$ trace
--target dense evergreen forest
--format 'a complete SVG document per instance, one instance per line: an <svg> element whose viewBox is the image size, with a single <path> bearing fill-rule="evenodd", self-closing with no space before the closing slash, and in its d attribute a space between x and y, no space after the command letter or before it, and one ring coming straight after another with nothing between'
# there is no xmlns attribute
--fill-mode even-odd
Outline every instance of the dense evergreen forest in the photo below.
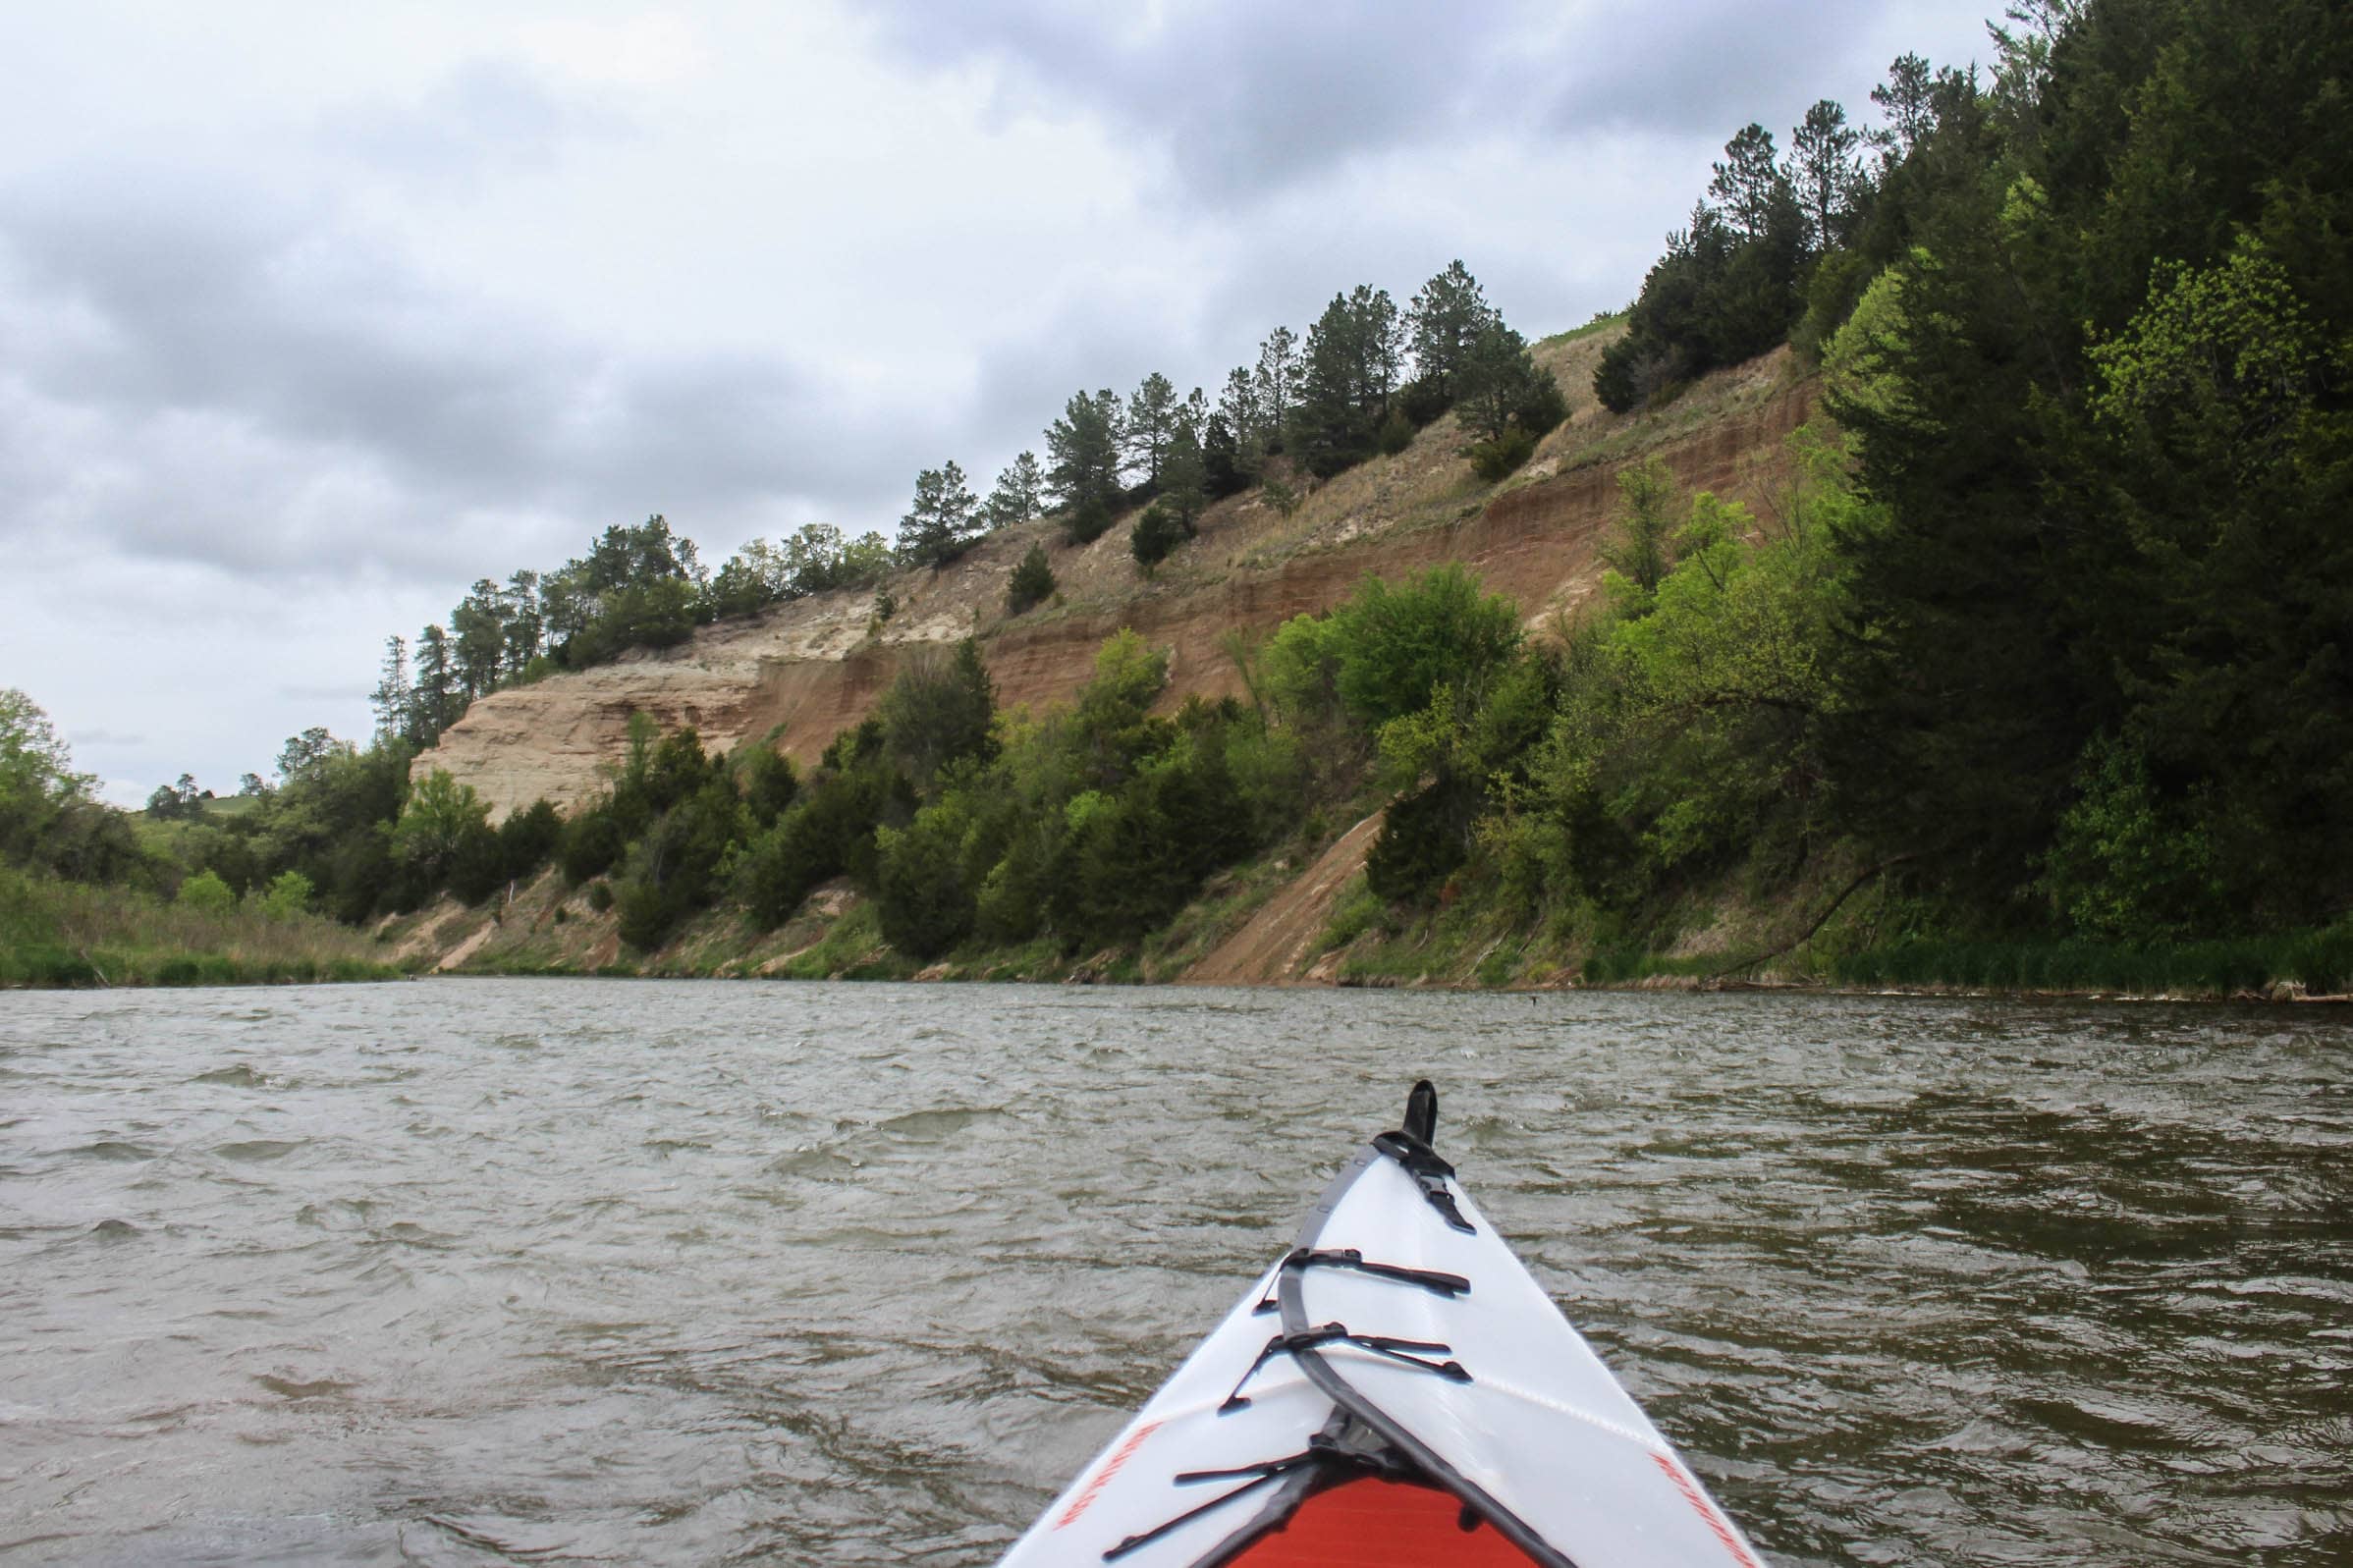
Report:
<svg viewBox="0 0 2353 1568"><path fill-rule="evenodd" d="M715 902L774 926L823 881L851 878L903 953L1135 941L1173 917L1218 870L1278 848L1315 849L1359 810L1389 808L1345 926L1408 930L1476 916L1607 975L1725 898L1799 904L1805 934L1869 899L1838 971L1863 978L2032 980L2030 967L1960 972L1953 953L2060 947L2112 954L2236 941L2223 979L2353 979L2353 29L2323 0L2049 0L2013 11L1982 71L1896 60L1864 126L1823 101L1788 135L1740 129L1686 228L1669 236L1591 391L1614 410L1668 406L1694 377L1788 342L1820 371L1828 419L1800 434L1800 482L1762 516L1630 463L1598 606L1538 635L1458 568L1361 589L1346 604L1232 648L1250 698L1152 713L1167 676L1160 655L1123 633L1073 706L1042 715L1000 713L977 645L909 665L876 713L803 776L761 744L713 758L693 733L637 729L609 792L566 821L543 803L491 829L482 802L442 775L410 787L408 760L483 690L684 636L698 622L951 560L984 529L1055 516L1067 540L1093 540L1123 515L1146 569L1188 537L1208 502L1274 478L1335 475L1451 410L1479 474L1507 475L1567 406L1457 262L1401 308L1369 287L1337 296L1302 340L1279 328L1212 404L1152 375L1131 396L1079 392L982 503L954 462L921 473L896 547L815 528L706 572L662 518L607 532L582 561L474 589L450 619L390 658L366 750L310 732L237 816L202 809L191 781L159 791L141 839L92 809L21 702L0 849L60 875L281 890L354 922L447 892L475 900L553 860L647 950ZM1043 549L1014 575L1014 614L1056 591Z"/></svg>

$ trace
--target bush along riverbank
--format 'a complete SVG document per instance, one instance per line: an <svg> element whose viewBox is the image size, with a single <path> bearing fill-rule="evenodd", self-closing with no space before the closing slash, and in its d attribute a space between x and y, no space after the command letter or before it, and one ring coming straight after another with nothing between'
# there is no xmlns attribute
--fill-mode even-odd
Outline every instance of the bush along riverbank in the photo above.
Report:
<svg viewBox="0 0 2353 1568"><path fill-rule="evenodd" d="M119 886L95 887L0 868L0 986L80 987L274 984L396 979L414 969L367 935L289 904L282 887L280 901L233 899L224 883L196 883L184 898L169 901L144 890Z"/></svg>
<svg viewBox="0 0 2353 1568"><path fill-rule="evenodd" d="M1529 634L1516 610L1450 567L1393 585L1370 579L1329 615L1296 617L1263 645L1231 648L1248 698L1154 711L1167 682L1166 658L1126 632L1102 646L1094 679L1071 704L1040 714L1000 711L973 644L913 665L805 778L760 747L727 760L706 755L690 729L660 737L641 725L611 788L566 823L550 869L483 907L448 899L385 932L386 940L467 972L1551 987L1796 985L2199 996L2326 994L2353 981L2353 923L2232 937L2120 936L2073 913L2082 884L2055 884L2026 915L1998 919L1834 828L1804 712L1836 701L1828 672L1836 582L1828 540L1864 511L1827 447L1799 527L1773 531L1705 495L1678 501L1638 467L1612 552L1632 561L1652 527L1677 538L1650 583L1613 569L1599 613Z"/></svg>

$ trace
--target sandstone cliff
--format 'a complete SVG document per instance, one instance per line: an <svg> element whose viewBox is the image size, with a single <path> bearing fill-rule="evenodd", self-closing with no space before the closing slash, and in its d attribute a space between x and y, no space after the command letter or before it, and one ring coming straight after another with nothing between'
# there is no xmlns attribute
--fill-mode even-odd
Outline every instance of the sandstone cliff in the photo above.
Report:
<svg viewBox="0 0 2353 1568"><path fill-rule="evenodd" d="M568 806L595 792L622 752L630 714L645 711L666 729L691 723L718 748L765 735L805 765L843 729L859 721L914 652L975 634L1004 705L1046 706L1066 699L1087 678L1096 647L1123 625L1171 652L1172 705L1187 694L1238 692L1239 680L1220 642L1231 629L1262 634L1291 616L1330 608L1368 572L1394 578L1447 560L1463 562L1534 622L1580 602L1598 580L1597 541L1616 510L1618 468L1657 452L1686 491L1713 490L1768 514L1791 476L1785 438L1811 414L1815 389L1784 351L1711 377L1662 411L1618 417L1597 408L1588 390L1594 361L1616 328L1552 339L1537 350L1577 407L1523 470L1497 487L1481 483L1456 452L1462 439L1450 418L1439 420L1398 457L1374 460L1316 488L1286 517L1254 491L1219 504L1203 517L1201 534L1145 580L1129 556L1124 520L1089 547L1069 547L1048 522L994 534L944 572L904 572L889 584L900 608L888 624L871 628L869 593L827 594L703 628L685 644L485 696L413 765L418 775L440 767L475 788L501 813L542 796ZM1061 602L1013 620L1004 616L1005 583L1020 555L1043 538L1062 587Z"/></svg>

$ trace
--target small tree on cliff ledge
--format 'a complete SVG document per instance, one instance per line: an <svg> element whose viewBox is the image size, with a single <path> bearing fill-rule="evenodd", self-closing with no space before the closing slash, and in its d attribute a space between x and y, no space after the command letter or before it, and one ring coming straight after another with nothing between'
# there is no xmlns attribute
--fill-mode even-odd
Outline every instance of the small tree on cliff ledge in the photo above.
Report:
<svg viewBox="0 0 2353 1568"><path fill-rule="evenodd" d="M1049 598L1057 591L1058 583L1042 544L1033 544L1017 565L1009 581L1007 607L1009 615L1018 616Z"/></svg>

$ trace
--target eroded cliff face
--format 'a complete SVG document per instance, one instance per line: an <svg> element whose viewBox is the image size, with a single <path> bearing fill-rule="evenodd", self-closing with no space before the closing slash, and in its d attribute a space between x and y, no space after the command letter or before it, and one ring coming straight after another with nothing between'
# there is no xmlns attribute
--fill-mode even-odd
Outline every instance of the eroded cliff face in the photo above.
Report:
<svg viewBox="0 0 2353 1568"><path fill-rule="evenodd" d="M1593 334L1541 352L1581 407L1519 474L1493 488L1471 475L1450 418L1439 421L1396 458L1377 459L1317 488L1286 517L1253 492L1211 508L1195 539L1145 580L1129 556L1125 520L1088 547L1070 547L1046 523L994 534L943 572L905 572L889 584L900 608L888 624L872 626L870 593L827 594L703 628L686 643L483 697L413 765L417 777L439 767L475 787L500 815L542 796L568 807L597 792L624 751L630 714L644 711L666 730L690 723L717 749L765 736L805 766L843 730L864 719L907 659L975 634L1003 705L1041 708L1067 700L1088 679L1101 641L1125 626L1170 653L1170 707L1188 694L1239 694L1241 681L1221 643L1232 629L1262 636L1292 616L1330 609L1369 573L1394 579L1445 561L1460 562L1518 604L1532 625L1584 601L1599 581L1598 544L1618 508L1617 471L1656 452L1686 493L1707 489L1771 516L1792 479L1786 437L1813 412L1814 387L1783 351L1709 378L1660 413L1614 417L1589 404L1591 363L1611 335ZM1003 615L1005 586L1016 562L1034 541L1045 540L1064 601L1012 621Z"/></svg>

